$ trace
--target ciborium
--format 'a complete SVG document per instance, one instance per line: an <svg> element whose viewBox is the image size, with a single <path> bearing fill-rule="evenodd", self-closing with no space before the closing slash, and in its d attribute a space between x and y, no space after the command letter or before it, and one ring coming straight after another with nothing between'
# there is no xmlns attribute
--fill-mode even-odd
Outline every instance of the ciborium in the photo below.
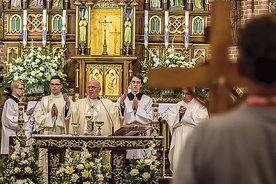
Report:
<svg viewBox="0 0 276 184"><path fill-rule="evenodd" d="M104 124L104 122L102 121L96 121L95 124L97 128L96 135L97 136L101 136L102 135L101 132L101 128Z"/></svg>

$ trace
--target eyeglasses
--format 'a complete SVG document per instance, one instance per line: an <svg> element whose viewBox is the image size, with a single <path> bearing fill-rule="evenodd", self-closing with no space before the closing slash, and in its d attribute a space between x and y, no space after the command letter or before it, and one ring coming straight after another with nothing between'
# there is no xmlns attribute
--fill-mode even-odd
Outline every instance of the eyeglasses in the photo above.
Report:
<svg viewBox="0 0 276 184"><path fill-rule="evenodd" d="M192 94L188 93L182 92L183 97L184 96L188 96Z"/></svg>
<svg viewBox="0 0 276 184"><path fill-rule="evenodd" d="M16 87L14 88L19 89L23 91L25 89L23 88Z"/></svg>
<svg viewBox="0 0 276 184"><path fill-rule="evenodd" d="M52 83L49 85L54 86L60 86L62 84Z"/></svg>
<svg viewBox="0 0 276 184"><path fill-rule="evenodd" d="M94 90L98 88L100 87L93 86L89 86L87 87L90 91L91 89Z"/></svg>

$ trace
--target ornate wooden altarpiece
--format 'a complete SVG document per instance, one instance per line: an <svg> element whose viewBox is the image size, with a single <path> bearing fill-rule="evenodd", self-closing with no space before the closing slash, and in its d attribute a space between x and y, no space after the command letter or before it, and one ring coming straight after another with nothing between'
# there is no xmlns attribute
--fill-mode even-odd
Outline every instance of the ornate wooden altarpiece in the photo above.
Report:
<svg viewBox="0 0 276 184"><path fill-rule="evenodd" d="M111 183L118 184L123 184L124 169L126 166L126 149L136 149L149 148L152 144L152 140L154 139L157 148L163 149L163 137L156 137L154 138L150 136L83 136L61 135L34 135L32 136L35 140L34 146L36 147L48 149L48 170L49 184L53 182L53 178L54 173L58 170L58 164L63 161L64 154L66 149L68 148L77 150L81 150L86 143L88 149L92 151L100 151L100 149L105 150L111 150L111 158L112 176ZM15 136L10 136L10 145L14 145Z"/></svg>

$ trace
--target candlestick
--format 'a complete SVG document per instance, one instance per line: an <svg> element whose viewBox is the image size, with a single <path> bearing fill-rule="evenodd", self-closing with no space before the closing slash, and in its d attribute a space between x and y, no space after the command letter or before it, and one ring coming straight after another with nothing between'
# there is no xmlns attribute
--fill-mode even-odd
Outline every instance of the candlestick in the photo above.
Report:
<svg viewBox="0 0 276 184"><path fill-rule="evenodd" d="M188 28L189 24L189 12L187 11L185 11L185 26L187 26Z"/></svg>
<svg viewBox="0 0 276 184"><path fill-rule="evenodd" d="M46 25L47 15L47 10L45 8L43 11L43 24Z"/></svg>
<svg viewBox="0 0 276 184"><path fill-rule="evenodd" d="M23 25L27 25L27 10L23 10Z"/></svg>
<svg viewBox="0 0 276 184"><path fill-rule="evenodd" d="M165 26L168 26L168 22L169 12L167 11L165 11Z"/></svg>
<svg viewBox="0 0 276 184"><path fill-rule="evenodd" d="M145 25L148 25L148 10L145 10Z"/></svg>
<svg viewBox="0 0 276 184"><path fill-rule="evenodd" d="M62 13L62 24L65 25L66 25L66 10L63 10Z"/></svg>

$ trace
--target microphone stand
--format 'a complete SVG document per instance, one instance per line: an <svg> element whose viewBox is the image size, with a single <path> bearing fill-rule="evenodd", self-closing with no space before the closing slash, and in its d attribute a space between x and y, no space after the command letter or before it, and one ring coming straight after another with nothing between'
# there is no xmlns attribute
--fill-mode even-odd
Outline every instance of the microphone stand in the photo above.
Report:
<svg viewBox="0 0 276 184"><path fill-rule="evenodd" d="M114 123L106 107L102 101L100 97L97 97L98 101L99 99L101 103L105 109L112 124L112 131L111 129L112 132L111 136L114 136Z"/></svg>
<svg viewBox="0 0 276 184"><path fill-rule="evenodd" d="M38 97L35 101L36 101L34 108L33 106L34 111L29 117L27 121L29 122L30 120L34 115L35 110L38 104L38 103L44 95L44 92L42 95ZM33 127L35 121L32 121L31 124L32 125L31 134L33 133ZM36 129L34 132L35 133L36 133Z"/></svg>

